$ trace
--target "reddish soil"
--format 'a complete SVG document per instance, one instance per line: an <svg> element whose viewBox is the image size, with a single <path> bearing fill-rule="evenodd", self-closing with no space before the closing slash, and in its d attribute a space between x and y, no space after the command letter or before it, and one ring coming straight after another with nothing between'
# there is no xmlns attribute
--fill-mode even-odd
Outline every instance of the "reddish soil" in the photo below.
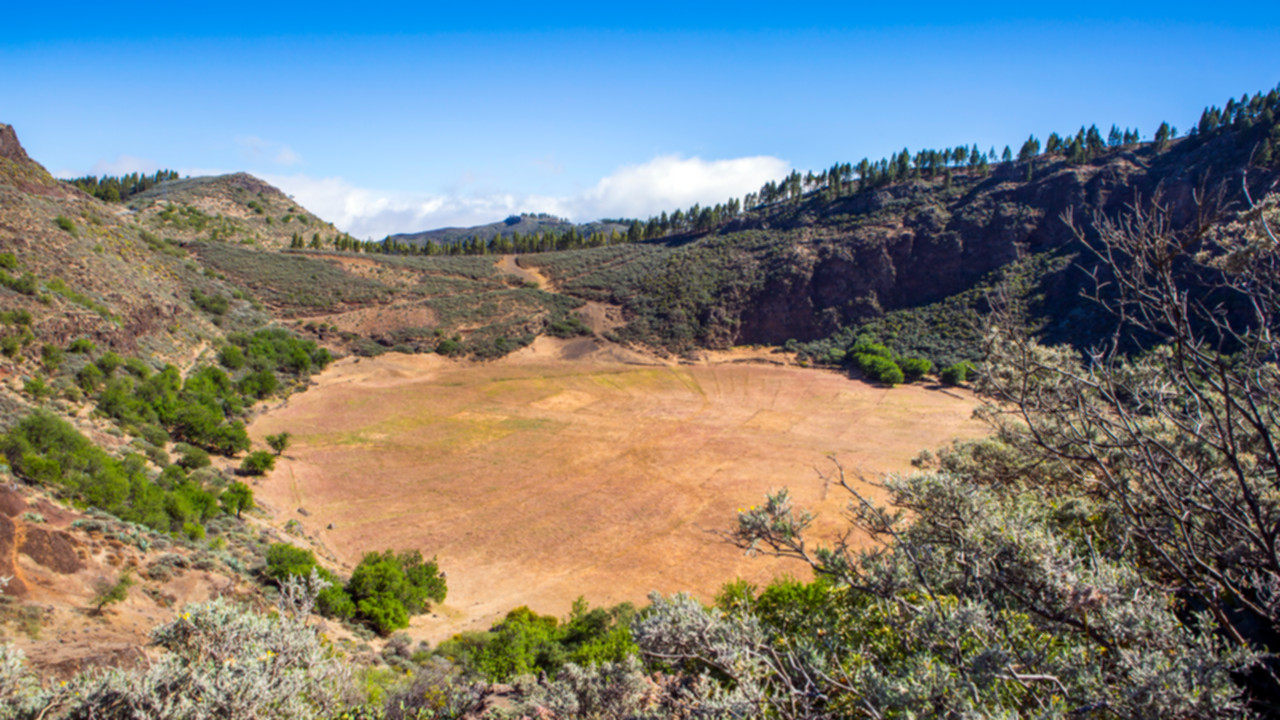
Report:
<svg viewBox="0 0 1280 720"><path fill-rule="evenodd" d="M54 504L33 489L0 483L0 577L12 577L8 585L0 591L0 642L12 642L24 651L38 675L64 678L92 667L132 665L150 654L148 634L153 627L172 618L176 610L187 603L206 600L220 593L252 598L254 590L238 578L188 567L175 569L162 580L149 578L148 569L165 554L190 555L181 547L144 552L96 530L90 532L71 525L80 515ZM124 601L96 613L90 608L97 583L113 582L127 569L135 572L135 584Z"/></svg>
<svg viewBox="0 0 1280 720"><path fill-rule="evenodd" d="M759 502L765 493L788 485L800 504L820 511L819 535L834 536L846 498L826 493L813 468L829 467L828 454L868 476L905 469L918 451L982 432L970 415L975 401L965 393L910 386L884 390L832 372L766 364L769 355L743 350L691 366L640 364L643 358L586 341L540 341L504 361L483 363L391 354L372 360L343 360L321 375L317 386L258 418L250 429L256 439L287 429L296 443L255 493L276 511L276 525L295 519L349 567L367 550L416 548L439 559L450 586L448 602L432 615L415 619L412 635L437 641L461 630L485 629L509 609L525 604L540 612L563 615L580 594L594 605L643 600L649 591L691 591L705 598L736 576L763 583L782 572L806 577L806 567L774 559L748 558L713 534L732 527L736 510Z"/></svg>
<svg viewBox="0 0 1280 720"><path fill-rule="evenodd" d="M548 279L539 271L535 268L527 267L520 264L516 255L502 255L495 264L498 273L516 276L525 282L532 283L542 290L551 290L551 285Z"/></svg>

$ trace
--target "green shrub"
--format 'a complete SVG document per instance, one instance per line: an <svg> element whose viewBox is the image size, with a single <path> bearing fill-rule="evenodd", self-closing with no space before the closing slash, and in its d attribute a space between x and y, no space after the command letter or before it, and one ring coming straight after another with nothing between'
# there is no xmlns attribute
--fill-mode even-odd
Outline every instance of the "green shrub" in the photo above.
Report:
<svg viewBox="0 0 1280 720"><path fill-rule="evenodd" d="M430 601L443 602L447 592L446 584L434 559L425 563L419 551L413 550L396 554L389 550L382 553L372 552L366 554L356 568L347 586L347 591L355 605L358 616L367 622L378 633L384 635L408 625L408 616L425 613Z"/></svg>
<svg viewBox="0 0 1280 720"><path fill-rule="evenodd" d="M893 385L901 384L905 378L903 372L893 360L884 356L873 354L858 354L854 356L856 365L868 378L884 384Z"/></svg>
<svg viewBox="0 0 1280 720"><path fill-rule="evenodd" d="M87 354L91 353L96 349L96 345L91 339L81 337L74 340L69 344L68 349L71 353Z"/></svg>
<svg viewBox="0 0 1280 720"><path fill-rule="evenodd" d="M152 373L152 367L140 359L135 357L129 357L124 364L124 368L137 379L144 380L148 378Z"/></svg>
<svg viewBox="0 0 1280 720"><path fill-rule="evenodd" d="M180 443L175 446L175 450L179 455L177 462L179 466L189 471L207 467L211 464L209 453L198 447L184 443Z"/></svg>
<svg viewBox="0 0 1280 720"><path fill-rule="evenodd" d="M0 437L0 449L16 474L30 482L58 491L123 519L166 532L171 532L181 528L183 522L206 519L217 510L212 495L197 483L188 481L168 490L147 477L145 459L135 454L117 460L92 443L69 424L48 412L38 411L23 418L7 433Z"/></svg>
<svg viewBox="0 0 1280 720"><path fill-rule="evenodd" d="M0 255L0 269L16 270L18 263L15 253L10 252L2 252Z"/></svg>
<svg viewBox="0 0 1280 720"><path fill-rule="evenodd" d="M153 424L143 425L140 431L140 436L149 443L156 446L161 447L167 444L170 440L169 434L162 427Z"/></svg>
<svg viewBox="0 0 1280 720"><path fill-rule="evenodd" d="M907 382L915 382L922 378L932 370L932 362L926 359L909 357L907 358L901 358L898 363Z"/></svg>
<svg viewBox="0 0 1280 720"><path fill-rule="evenodd" d="M169 465L170 459L166 451L161 447L147 443L142 448L144 455L155 465L162 468Z"/></svg>
<svg viewBox="0 0 1280 720"><path fill-rule="evenodd" d="M968 379L974 368L969 362L959 362L945 368L939 373L939 377L943 384L951 386L959 385L965 383Z"/></svg>
<svg viewBox="0 0 1280 720"><path fill-rule="evenodd" d="M575 315L566 315L552 321L548 326L547 333L553 336L563 338L569 338L579 336L592 335L591 329L583 323L581 319Z"/></svg>
<svg viewBox="0 0 1280 720"><path fill-rule="evenodd" d="M230 301L225 297L217 294L211 295L207 295L194 288L190 292L190 296L194 304L200 309L205 312L217 316L225 315L230 305Z"/></svg>
<svg viewBox="0 0 1280 720"><path fill-rule="evenodd" d="M246 456L242 461L239 469L240 473L244 475L261 476L274 469L275 461L275 456L269 452L265 451L254 451Z"/></svg>
<svg viewBox="0 0 1280 720"><path fill-rule="evenodd" d="M219 502L223 510L240 518L243 511L254 508L254 501L252 489L244 483L238 481L232 483L219 497Z"/></svg>
<svg viewBox="0 0 1280 720"><path fill-rule="evenodd" d="M40 402L51 396L53 392L43 378L38 377L34 377L24 381L24 391L38 402Z"/></svg>
<svg viewBox="0 0 1280 720"><path fill-rule="evenodd" d="M127 597L128 591L135 583L130 570L125 570L114 583L106 580L100 580L95 586L95 592L91 602L97 615L101 615L106 606L124 601Z"/></svg>
<svg viewBox="0 0 1280 720"><path fill-rule="evenodd" d="M101 371L108 377L112 375L125 362L119 355L112 351L108 351L96 360L96 364Z"/></svg>
<svg viewBox="0 0 1280 720"><path fill-rule="evenodd" d="M238 384L238 390L247 397L254 399L265 399L275 393L279 386L279 382L274 372L269 369L262 369L247 374Z"/></svg>
<svg viewBox="0 0 1280 720"><path fill-rule="evenodd" d="M463 351L462 343L458 340L453 338L446 338L439 341L434 350L441 355L450 356L455 356L460 355Z"/></svg>
<svg viewBox="0 0 1280 720"><path fill-rule="evenodd" d="M4 271L0 269L0 284L14 291L24 295L36 295L38 288L38 283L33 273L27 272L20 276L15 278Z"/></svg>
<svg viewBox="0 0 1280 720"><path fill-rule="evenodd" d="M87 364L78 371L76 375L77 384L86 392L95 392L103 381L105 376L97 366L92 364Z"/></svg>
<svg viewBox="0 0 1280 720"><path fill-rule="evenodd" d="M221 365L231 370L237 370L243 368L246 362L244 352L239 346L233 345L226 345L219 351L219 361Z"/></svg>
<svg viewBox="0 0 1280 720"><path fill-rule="evenodd" d="M893 355L892 351L886 346L866 338L861 338L847 351L856 357L860 355L875 356L888 359L892 359Z"/></svg>
<svg viewBox="0 0 1280 720"><path fill-rule="evenodd" d="M74 237L78 236L78 231L75 223L69 218L63 215L58 215L55 219L55 224L61 229Z"/></svg>
<svg viewBox="0 0 1280 720"><path fill-rule="evenodd" d="M270 446L277 456L281 454L289 447L292 437L289 432L285 431L280 433L266 436L265 441Z"/></svg>
<svg viewBox="0 0 1280 720"><path fill-rule="evenodd" d="M51 343L46 343L42 346L41 355L42 363L47 370L52 373L57 371L66 357L62 348Z"/></svg>
<svg viewBox="0 0 1280 720"><path fill-rule="evenodd" d="M539 615L524 606L510 611L502 621L483 633L466 633L442 644L439 651L468 670L493 682L506 682L522 675L543 673L554 674L571 662L582 665L622 661L638 653L628 627L635 614L631 604L623 604L610 609L590 607L581 597L574 604L569 618L563 624L556 617Z"/></svg>
<svg viewBox="0 0 1280 720"><path fill-rule="evenodd" d="M17 335L6 335L0 338L0 352L7 357L13 358L17 358L20 352L21 346L21 338Z"/></svg>
<svg viewBox="0 0 1280 720"><path fill-rule="evenodd" d="M33 323L33 318L30 312L24 309L16 310L0 310L0 324L23 326L29 326Z"/></svg>

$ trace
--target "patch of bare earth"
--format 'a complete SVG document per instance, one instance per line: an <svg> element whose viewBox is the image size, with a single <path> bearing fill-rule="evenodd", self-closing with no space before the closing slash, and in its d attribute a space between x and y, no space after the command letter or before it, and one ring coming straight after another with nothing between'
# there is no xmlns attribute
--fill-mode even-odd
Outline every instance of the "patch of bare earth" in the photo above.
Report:
<svg viewBox="0 0 1280 720"><path fill-rule="evenodd" d="M525 282L535 285L540 289L552 291L550 281L539 271L535 268L527 267L519 264L517 256L508 254L500 257L495 264L495 267L500 274L512 275Z"/></svg>
<svg viewBox="0 0 1280 720"><path fill-rule="evenodd" d="M400 289L404 289L414 286L420 279L420 274L412 271L387 265L368 258L334 253L336 254L313 254L313 257L319 257L335 263L351 274L362 278L379 282Z"/></svg>
<svg viewBox="0 0 1280 720"><path fill-rule="evenodd" d="M564 615L579 594L594 604L643 601L648 591L689 591L708 599L726 580L743 577L762 584L781 573L808 576L798 563L745 556L713 533L731 528L737 510L759 502L765 493L788 485L799 504L819 511L818 534L829 538L844 526L838 517L846 498L827 493L813 470L833 454L848 468L871 475L907 469L917 451L983 432L971 416L974 402L970 395L912 386L884 390L832 372L769 364L765 351L747 351L690 365L657 364L590 340L540 341L503 361L483 363L391 354L372 360L343 360L319 377L318 386L257 419L249 430L256 439L287 429L297 442L255 492L280 512L277 525L294 518L350 567L368 550L416 548L438 558L449 579L449 601L431 616L414 619L412 635L437 641L459 631L485 629L514 606L527 605L539 612Z"/></svg>
<svg viewBox="0 0 1280 720"><path fill-rule="evenodd" d="M24 651L39 675L64 678L90 668L133 665L156 653L147 636L152 628L171 619L181 606L224 594L252 601L258 592L242 579L215 568L199 569L193 552L185 548L141 550L100 529L86 530L71 524L83 516L49 501L29 488L0 484L0 577L10 577L9 585L0 594L0 642L11 642ZM136 579L125 600L98 612L93 609L93 597L99 582L115 582L126 571ZM176 565L160 560L182 558Z"/></svg>
<svg viewBox="0 0 1280 720"><path fill-rule="evenodd" d="M420 302L414 301L405 303L396 303L356 309L338 313L298 318L299 322L317 322L331 324L340 331L354 333L368 336L408 328L434 327L437 323L437 315L433 310Z"/></svg>

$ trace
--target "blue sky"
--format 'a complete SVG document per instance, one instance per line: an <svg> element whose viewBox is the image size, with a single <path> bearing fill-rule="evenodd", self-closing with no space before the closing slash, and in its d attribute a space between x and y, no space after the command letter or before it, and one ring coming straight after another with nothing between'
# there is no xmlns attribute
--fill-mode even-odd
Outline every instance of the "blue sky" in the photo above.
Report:
<svg viewBox="0 0 1280 720"><path fill-rule="evenodd" d="M976 143L984 149L1089 124L1133 126L1149 136L1162 119L1189 128L1205 105L1276 86L1280 79L1280 3L1098 3L884 3L875 5L611 3L607 7L488 3L474 8L366 3L288 5L142 2L123 6L67 4L8 8L0 32L0 122L12 123L32 156L60 175L174 168L189 174L248 170L280 186L317 213L362 237L495 220L515 211L549 211L574 217L631 216L738 196L793 168L814 169L900 150Z"/></svg>

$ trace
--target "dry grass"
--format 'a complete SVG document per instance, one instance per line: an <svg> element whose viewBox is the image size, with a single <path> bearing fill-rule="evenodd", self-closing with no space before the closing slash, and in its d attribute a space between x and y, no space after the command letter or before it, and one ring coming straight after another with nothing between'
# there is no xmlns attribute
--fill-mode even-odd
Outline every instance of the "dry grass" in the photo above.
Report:
<svg viewBox="0 0 1280 720"><path fill-rule="evenodd" d="M648 591L691 590L705 597L736 575L765 582L779 572L801 573L802 568L768 560L745 558L710 532L731 526L736 509L756 502L769 490L789 485L803 504L821 508L827 531L839 526L840 498L826 498L812 468L830 454L869 474L904 469L916 451L981 431L970 418L973 402L969 397L918 387L882 390L829 372L758 364L730 363L683 366L623 364L600 352L573 362L556 357L546 340L501 362L477 363L426 356L387 355L375 360L343 361L321 377L319 386L258 419L250 430L256 438L287 429L297 443L256 493L277 510L279 524L298 517L348 564L371 548L419 548L449 572L450 597L436 617L417 619L414 634L438 640L460 630L482 628L511 608L525 603L541 612L564 614L578 594L595 604L642 600Z"/></svg>

